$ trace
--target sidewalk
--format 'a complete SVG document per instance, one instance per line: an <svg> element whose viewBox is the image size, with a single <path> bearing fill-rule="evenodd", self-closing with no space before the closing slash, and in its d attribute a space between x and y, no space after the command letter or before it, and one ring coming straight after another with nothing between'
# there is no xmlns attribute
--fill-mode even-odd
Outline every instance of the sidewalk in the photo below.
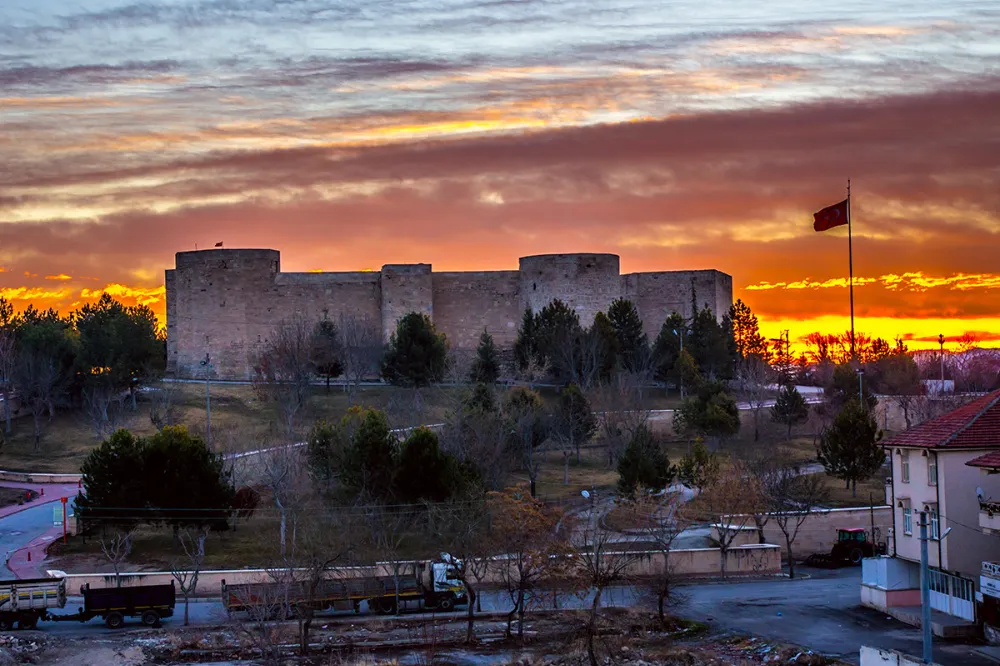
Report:
<svg viewBox="0 0 1000 666"><path fill-rule="evenodd" d="M51 527L41 535L32 540L28 545L14 552L7 562L7 566L19 579L40 578L45 576L45 569L44 564L46 557L46 550L50 543L62 537L63 527Z"/></svg>
<svg viewBox="0 0 1000 666"><path fill-rule="evenodd" d="M61 497L72 497L81 492L77 484L32 484L20 482L14 482L0 481L0 487L17 488L39 492L40 496L34 500L20 505L11 505L0 508L0 520L6 517L40 505L59 501Z"/></svg>

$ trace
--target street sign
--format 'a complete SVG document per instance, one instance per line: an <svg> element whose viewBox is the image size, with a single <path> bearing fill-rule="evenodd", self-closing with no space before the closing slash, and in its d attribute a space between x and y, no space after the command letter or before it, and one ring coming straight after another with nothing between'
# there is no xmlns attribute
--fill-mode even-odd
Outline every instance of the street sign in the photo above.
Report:
<svg viewBox="0 0 1000 666"><path fill-rule="evenodd" d="M990 577L985 575L980 575L980 585L982 593L991 597L1000 598L1000 579Z"/></svg>
<svg viewBox="0 0 1000 666"><path fill-rule="evenodd" d="M53 526L62 526L63 522L63 507L58 505L53 507Z"/></svg>

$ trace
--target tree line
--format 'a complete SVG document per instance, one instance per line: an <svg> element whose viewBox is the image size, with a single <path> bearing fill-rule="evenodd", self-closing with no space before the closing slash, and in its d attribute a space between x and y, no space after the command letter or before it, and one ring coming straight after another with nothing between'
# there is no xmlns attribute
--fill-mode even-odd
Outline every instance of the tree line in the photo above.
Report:
<svg viewBox="0 0 1000 666"><path fill-rule="evenodd" d="M150 308L144 305L126 306L104 293L96 303L86 304L64 316L52 309L40 310L31 305L17 313L10 302L0 297L0 395L3 399L3 434L10 436L13 430L14 402L33 416L33 435L36 451L41 442L43 417L53 418L58 408L79 408L87 412L98 436L105 436L114 430L118 413L128 407L135 409L136 389L162 375L165 365L165 339Z"/></svg>

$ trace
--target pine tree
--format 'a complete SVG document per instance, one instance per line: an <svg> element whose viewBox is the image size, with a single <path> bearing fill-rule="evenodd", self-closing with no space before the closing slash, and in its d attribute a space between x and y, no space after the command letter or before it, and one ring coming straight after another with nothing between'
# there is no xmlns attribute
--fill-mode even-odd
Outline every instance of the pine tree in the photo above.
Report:
<svg viewBox="0 0 1000 666"><path fill-rule="evenodd" d="M678 477L680 481L690 488L702 490L715 482L719 475L720 465L717 455L709 451L701 437L695 439L690 453L682 457L678 467Z"/></svg>
<svg viewBox="0 0 1000 666"><path fill-rule="evenodd" d="M677 471L670 461L659 442L647 426L640 426L630 441L619 461L617 469L619 473L618 489L621 494L632 494L638 489L664 490L676 475Z"/></svg>
<svg viewBox="0 0 1000 666"><path fill-rule="evenodd" d="M500 367L498 351L491 336L485 328L481 335L477 349L477 356L470 369L470 381L474 383L494 384L499 377Z"/></svg>
<svg viewBox="0 0 1000 666"><path fill-rule="evenodd" d="M673 379L673 371L681 349L683 337L686 333L687 325L683 317L674 311L664 322L654 343L652 351L655 379L662 381L668 381Z"/></svg>
<svg viewBox="0 0 1000 666"><path fill-rule="evenodd" d="M794 385L785 385L780 388L774 405L771 409L771 422L787 425L787 439L791 440L791 432L793 425L804 422L808 418L809 408L803 397Z"/></svg>
<svg viewBox="0 0 1000 666"><path fill-rule="evenodd" d="M326 378L326 389L329 393L331 379L343 374L342 354L340 336L334 323L325 318L317 322L311 337L310 361L317 373Z"/></svg>
<svg viewBox="0 0 1000 666"><path fill-rule="evenodd" d="M438 333L427 315L412 312L400 319L395 332L391 336L383 365L382 376L391 383L404 386L419 387L442 381L448 365L446 336Z"/></svg>
<svg viewBox="0 0 1000 666"><path fill-rule="evenodd" d="M852 495L856 496L856 484L873 476L885 462L885 454L882 447L877 443L883 438L871 410L864 409L855 398L845 404L835 416L832 425L823 431L818 451L818 458L829 475L844 481L853 489Z"/></svg>
<svg viewBox="0 0 1000 666"><path fill-rule="evenodd" d="M731 307L729 311L729 318L732 323L733 337L737 354L744 359L755 357L765 362L770 362L770 353L766 339L760 334L758 318L742 300L738 299Z"/></svg>
<svg viewBox="0 0 1000 666"><path fill-rule="evenodd" d="M522 372L526 371L532 363L538 360L538 342L536 332L536 317L531 308L527 308L523 314L521 326L518 331L513 350L516 369Z"/></svg>
<svg viewBox="0 0 1000 666"><path fill-rule="evenodd" d="M650 353L648 336L643 332L643 322L636 308L630 300L620 298L613 301L609 307L607 315L614 329L617 341L618 362L623 369L632 373L642 372L645 368Z"/></svg>

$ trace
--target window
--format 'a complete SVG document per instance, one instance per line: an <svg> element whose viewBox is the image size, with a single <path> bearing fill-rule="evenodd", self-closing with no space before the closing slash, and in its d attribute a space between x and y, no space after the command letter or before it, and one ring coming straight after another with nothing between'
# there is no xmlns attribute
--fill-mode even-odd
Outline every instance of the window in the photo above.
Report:
<svg viewBox="0 0 1000 666"><path fill-rule="evenodd" d="M909 499L901 499L903 518L903 533L906 535L912 535L912 509Z"/></svg>
<svg viewBox="0 0 1000 666"><path fill-rule="evenodd" d="M935 540L939 539L940 530L938 510L938 506L936 504L928 505L930 525L930 539Z"/></svg>
<svg viewBox="0 0 1000 666"><path fill-rule="evenodd" d="M932 486L937 486L938 481L937 459L936 454L930 453L928 456L928 484Z"/></svg>
<svg viewBox="0 0 1000 666"><path fill-rule="evenodd" d="M909 483L910 479L910 471L909 450L902 450L900 455L901 473L901 483Z"/></svg>

